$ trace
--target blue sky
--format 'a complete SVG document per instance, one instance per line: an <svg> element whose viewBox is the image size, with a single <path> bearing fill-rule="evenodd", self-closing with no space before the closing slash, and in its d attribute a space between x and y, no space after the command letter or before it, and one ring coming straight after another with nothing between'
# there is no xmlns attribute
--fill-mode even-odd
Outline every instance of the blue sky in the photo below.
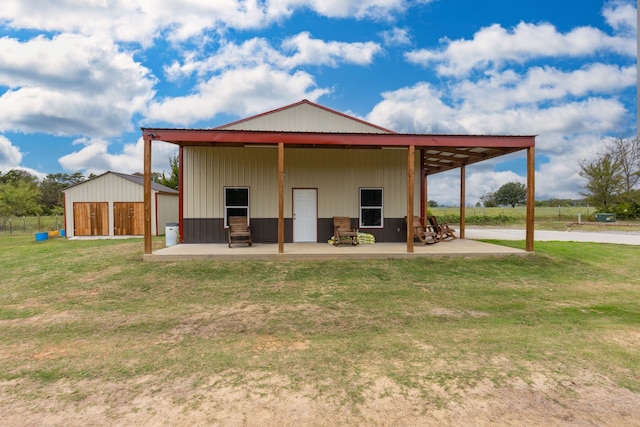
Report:
<svg viewBox="0 0 640 427"><path fill-rule="evenodd" d="M512 1L408 0L53 0L4 0L0 13L0 172L19 167L44 178L47 173L68 172L99 173L108 170L130 173L142 170L142 145L139 127L212 127L306 99L400 132L431 133L536 135L536 198L578 198L582 182L577 161L595 157L607 137L630 137L637 133L637 14L635 1L569 0ZM467 169L467 200L471 203L509 181L525 182L523 153L474 166ZM455 204L458 173L430 177L429 197L443 204ZM154 146L154 170L163 171L176 148L170 145Z"/></svg>

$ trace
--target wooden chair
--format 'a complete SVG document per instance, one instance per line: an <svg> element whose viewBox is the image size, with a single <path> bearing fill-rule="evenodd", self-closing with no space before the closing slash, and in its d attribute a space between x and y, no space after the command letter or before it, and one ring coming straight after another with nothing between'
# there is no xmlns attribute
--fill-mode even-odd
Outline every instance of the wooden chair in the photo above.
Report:
<svg viewBox="0 0 640 427"><path fill-rule="evenodd" d="M350 243L353 245L359 244L358 237L358 231L351 226L351 221L349 217L333 217L334 233L334 245L336 246L342 243Z"/></svg>
<svg viewBox="0 0 640 427"><path fill-rule="evenodd" d="M424 227L421 223L419 216L413 216L413 229L414 239L417 238L422 245L438 243L438 236L436 232L432 230L430 226ZM405 216L405 222L407 219Z"/></svg>
<svg viewBox="0 0 640 427"><path fill-rule="evenodd" d="M452 240L457 238L454 233L455 229L451 228L448 224L444 224L440 225L437 220L435 216L428 216L428 220L434 232L436 232L439 240L448 240L446 239Z"/></svg>
<svg viewBox="0 0 640 427"><path fill-rule="evenodd" d="M248 223L248 220L246 216L229 216L228 240L228 244L230 249L233 242L242 243L247 243L251 248L252 244L252 240L250 226Z"/></svg>

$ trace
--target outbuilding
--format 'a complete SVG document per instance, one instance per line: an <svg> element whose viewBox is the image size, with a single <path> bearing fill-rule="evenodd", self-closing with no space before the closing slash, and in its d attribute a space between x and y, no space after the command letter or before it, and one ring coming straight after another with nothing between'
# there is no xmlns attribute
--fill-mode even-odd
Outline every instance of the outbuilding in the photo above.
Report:
<svg viewBox="0 0 640 427"><path fill-rule="evenodd" d="M109 171L105 173L64 189L65 227L67 237L80 236L144 236L144 181L143 176L131 175ZM151 234L156 235L164 235L166 223L178 223L178 191L154 182L151 185Z"/></svg>

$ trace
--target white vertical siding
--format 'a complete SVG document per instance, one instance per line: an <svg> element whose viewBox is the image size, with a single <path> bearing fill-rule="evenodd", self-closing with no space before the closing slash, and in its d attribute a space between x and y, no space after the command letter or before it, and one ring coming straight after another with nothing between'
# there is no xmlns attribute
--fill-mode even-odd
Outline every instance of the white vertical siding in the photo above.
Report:
<svg viewBox="0 0 640 427"><path fill-rule="evenodd" d="M327 218L338 215L357 217L359 205L359 187L380 187L384 189L384 213L386 217L403 218L406 214L407 160L407 150L286 148L284 156L285 170L285 216L290 217L292 210L292 193L294 188L318 188L318 216ZM183 151L184 171L184 218L221 218L223 214L223 187L228 186L248 186L250 190L250 202L251 216L258 218L277 218L278 212L277 149L265 148L185 147ZM418 212L420 200L419 193L420 186L419 159L416 155L415 198L415 212Z"/></svg>
<svg viewBox="0 0 640 427"><path fill-rule="evenodd" d="M73 204L77 202L108 202L109 230L109 235L114 235L114 220L113 216L114 202L144 202L144 187L134 182L130 181L112 173L107 173L103 175L79 184L64 191L65 197L65 229L67 237L73 237ZM152 195L152 234L157 234L156 223L156 206L155 195Z"/></svg>

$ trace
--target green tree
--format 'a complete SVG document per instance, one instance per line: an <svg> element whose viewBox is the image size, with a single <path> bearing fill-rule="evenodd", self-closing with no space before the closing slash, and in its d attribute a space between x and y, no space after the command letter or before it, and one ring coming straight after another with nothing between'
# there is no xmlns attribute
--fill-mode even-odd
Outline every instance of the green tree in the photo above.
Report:
<svg viewBox="0 0 640 427"><path fill-rule="evenodd" d="M585 191L581 193L589 203L605 211L609 211L611 206L613 205L618 197L624 190L624 177L620 170L620 166L618 161L612 153L607 152L598 156L595 160L589 162L585 160L580 161L580 176L586 178L587 182L583 187Z"/></svg>
<svg viewBox="0 0 640 427"><path fill-rule="evenodd" d="M72 185L85 181L85 177L81 172L76 172L72 174L62 173L50 174L45 177L40 184L41 198L41 203L45 213L51 212L58 208L62 208L62 195L61 190Z"/></svg>
<svg viewBox="0 0 640 427"><path fill-rule="evenodd" d="M495 193L490 192L482 196L480 199L484 207L496 207L497 205L496 196L495 198Z"/></svg>
<svg viewBox="0 0 640 427"><path fill-rule="evenodd" d="M617 171L622 177L622 194L625 201L632 201L633 190L637 187L640 182L640 139L637 135L635 138L628 139L620 138L614 138L605 142L606 152L610 154L614 160Z"/></svg>
<svg viewBox="0 0 640 427"><path fill-rule="evenodd" d="M33 215L41 213L41 207L39 204L40 196L40 192L36 184L22 181L15 183L0 183L0 216L7 218L13 216Z"/></svg>
<svg viewBox="0 0 640 427"><path fill-rule="evenodd" d="M170 167L170 173L167 177L163 171L162 175L158 174L154 177L154 181L158 183L167 187L172 188L177 190L179 185L179 159L177 154L169 159Z"/></svg>
<svg viewBox="0 0 640 427"><path fill-rule="evenodd" d="M526 204L527 196L527 190L524 184L516 182L510 182L501 186L493 195L494 198L497 205L509 205L513 207L517 205Z"/></svg>
<svg viewBox="0 0 640 427"><path fill-rule="evenodd" d="M16 185L19 183L23 183L32 184L36 185L38 181L37 177L27 172L22 170L12 169L3 175L0 171L0 183Z"/></svg>
<svg viewBox="0 0 640 427"><path fill-rule="evenodd" d="M433 200L429 200L428 203L428 207L438 207L438 203L437 202Z"/></svg>

